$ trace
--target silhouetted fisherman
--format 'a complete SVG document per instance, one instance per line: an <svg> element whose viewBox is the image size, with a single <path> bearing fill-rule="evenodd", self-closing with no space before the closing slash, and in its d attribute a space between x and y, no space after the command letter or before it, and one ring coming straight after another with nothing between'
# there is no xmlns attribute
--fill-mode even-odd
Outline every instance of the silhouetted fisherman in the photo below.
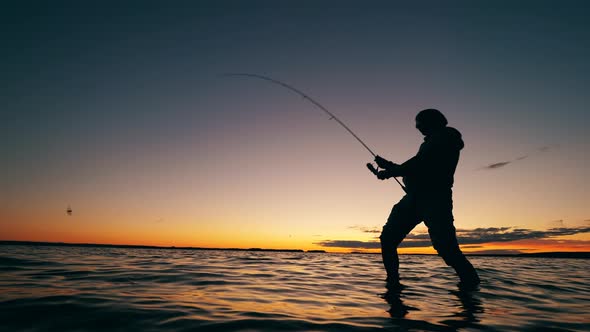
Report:
<svg viewBox="0 0 590 332"><path fill-rule="evenodd" d="M460 250L453 223L452 204L452 188L454 180L454 173L459 159L460 151L464 146L460 132L453 128L447 126L447 120L441 112L435 109L425 109L416 115L416 127L425 137L416 156L399 165L378 156L374 160L384 170L377 172L377 177L382 180L402 175L407 193L393 208L380 236L383 262L387 275L387 288L399 288L399 261L396 249L408 233L423 220L426 224L433 246L446 264L454 268L460 279L460 286L476 286L480 280L476 271Z"/></svg>

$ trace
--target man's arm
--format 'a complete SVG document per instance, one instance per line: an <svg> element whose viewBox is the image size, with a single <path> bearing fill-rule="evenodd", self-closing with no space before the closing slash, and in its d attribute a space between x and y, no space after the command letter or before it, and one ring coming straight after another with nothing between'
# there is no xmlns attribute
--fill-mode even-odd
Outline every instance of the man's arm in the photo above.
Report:
<svg viewBox="0 0 590 332"><path fill-rule="evenodd" d="M399 176L406 176L411 174L418 170L436 168L440 166L441 158L449 153L451 148L446 141L444 141L442 137L433 137L421 145L417 154L400 165L399 166Z"/></svg>
<svg viewBox="0 0 590 332"><path fill-rule="evenodd" d="M394 163L377 155L374 160L380 168L387 169L393 169L394 167L398 165Z"/></svg>
<svg viewBox="0 0 590 332"><path fill-rule="evenodd" d="M394 163L379 156L375 156L375 161L379 167L384 169L390 177L407 176L415 170L427 163L429 158L428 159L429 152L433 148L430 146L424 146L415 156L409 159L400 165Z"/></svg>
<svg viewBox="0 0 590 332"><path fill-rule="evenodd" d="M384 171L381 171L377 174L378 178L383 179L394 177L401 176L400 171L400 165L394 163L379 156L375 156L375 161L379 167L384 169Z"/></svg>
<svg viewBox="0 0 590 332"><path fill-rule="evenodd" d="M417 155L409 159L400 165L399 166L399 171L400 175L398 176L405 176L407 175L419 167L419 165L423 163L423 156L418 153Z"/></svg>

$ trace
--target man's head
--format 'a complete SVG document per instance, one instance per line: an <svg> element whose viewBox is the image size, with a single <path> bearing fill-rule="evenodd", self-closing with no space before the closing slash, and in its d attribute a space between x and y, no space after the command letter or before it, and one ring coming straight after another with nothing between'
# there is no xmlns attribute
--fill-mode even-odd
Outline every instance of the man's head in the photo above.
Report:
<svg viewBox="0 0 590 332"><path fill-rule="evenodd" d="M419 112L416 117L416 127L422 134L426 136L430 135L439 130L445 128L448 122L444 115L439 111L435 109L426 109Z"/></svg>

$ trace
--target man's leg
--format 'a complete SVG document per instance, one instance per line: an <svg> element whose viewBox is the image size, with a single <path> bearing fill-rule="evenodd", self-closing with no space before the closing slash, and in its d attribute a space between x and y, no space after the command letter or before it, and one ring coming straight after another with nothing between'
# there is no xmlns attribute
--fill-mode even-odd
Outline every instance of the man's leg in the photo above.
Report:
<svg viewBox="0 0 590 332"><path fill-rule="evenodd" d="M383 262L387 275L387 280L388 284L393 285L399 284L399 261L397 253L397 247L405 237L420 221L416 213L416 207L415 200L410 196L406 195L394 206L388 218L387 222L384 226L380 237L381 245L381 250Z"/></svg>
<svg viewBox="0 0 590 332"><path fill-rule="evenodd" d="M452 191L445 193L426 195L419 201L418 205L419 209L423 215L425 223L428 228L429 234L434 248L443 259L447 265L453 267L464 285L475 285L479 283L480 279L475 269L460 250L456 235L456 230L453 224L454 219L452 211L453 207L452 196Z"/></svg>
<svg viewBox="0 0 590 332"><path fill-rule="evenodd" d="M429 232L432 243L438 254L442 257L446 264L454 268L460 279L462 284L466 285L474 285L478 284L480 280L476 271L472 265L461 251L456 236L456 231L451 217L450 219L446 218L442 219L435 218L431 218L425 221Z"/></svg>

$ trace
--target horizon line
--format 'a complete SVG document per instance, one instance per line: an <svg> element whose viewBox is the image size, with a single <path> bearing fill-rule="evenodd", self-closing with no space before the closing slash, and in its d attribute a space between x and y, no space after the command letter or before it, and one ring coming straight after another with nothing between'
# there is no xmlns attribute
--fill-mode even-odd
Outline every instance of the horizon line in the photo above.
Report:
<svg viewBox="0 0 590 332"><path fill-rule="evenodd" d="M177 246L138 245L134 244L112 244L90 243L76 243L60 242L38 241L2 240L0 240L0 245L30 245L53 246L88 247L128 248L145 249L191 250L210 250L233 251L252 251L275 252L323 253L340 254L381 254L378 252L364 252L360 251L340 252L332 252L320 249L311 249L307 250L282 248L283 249L261 248L254 247L250 248L225 248L221 247L217 248L207 247ZM495 257L499 256L506 257L533 257L556 258L590 258L590 251L561 252L559 251L547 251L549 252L525 253L465 253L465 255L472 256L490 256ZM422 253L406 253L401 255L424 255L435 256L438 254Z"/></svg>

